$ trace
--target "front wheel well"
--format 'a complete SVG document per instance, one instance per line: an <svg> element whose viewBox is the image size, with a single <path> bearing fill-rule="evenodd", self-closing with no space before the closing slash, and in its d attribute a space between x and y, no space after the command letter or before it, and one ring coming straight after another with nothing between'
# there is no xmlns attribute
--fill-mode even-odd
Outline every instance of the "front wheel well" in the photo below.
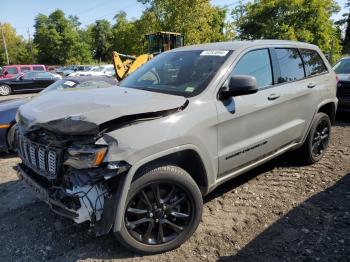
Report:
<svg viewBox="0 0 350 262"><path fill-rule="evenodd" d="M138 169L137 174L141 170L150 166L158 165L158 163L162 163L175 165L185 170L193 179L203 194L206 194L208 188L208 184L207 173L201 158L197 152L193 150L189 149L170 154L151 161L143 165Z"/></svg>
<svg viewBox="0 0 350 262"><path fill-rule="evenodd" d="M319 108L318 112L322 112L328 115L330 119L332 124L334 124L336 116L336 108L335 103L331 102L329 103L328 103L324 105Z"/></svg>

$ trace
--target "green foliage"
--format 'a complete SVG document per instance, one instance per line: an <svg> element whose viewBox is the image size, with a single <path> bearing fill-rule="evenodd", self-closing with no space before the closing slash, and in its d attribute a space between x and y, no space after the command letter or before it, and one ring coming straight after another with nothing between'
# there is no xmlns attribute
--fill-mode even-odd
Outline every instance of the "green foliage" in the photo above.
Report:
<svg viewBox="0 0 350 262"><path fill-rule="evenodd" d="M334 57L339 56L341 49L339 36L330 18L332 14L339 11L339 8L334 0L255 0L252 3L242 4L233 11L233 15L236 20L235 24L237 28L239 38L244 39L288 39L309 42L317 45L325 52L329 52L332 48Z"/></svg>
<svg viewBox="0 0 350 262"><path fill-rule="evenodd" d="M110 60L111 55L110 52L111 43L112 37L112 31L110 22L106 20L97 20L91 29L92 41L92 45L94 54L94 58L99 61L105 61Z"/></svg>
<svg viewBox="0 0 350 262"><path fill-rule="evenodd" d="M226 14L226 9L215 7L211 5L209 0L165 0L138 0L147 6L147 12L152 13L155 18L156 25L164 31L181 32L185 37L185 42L188 44L194 44L219 41L225 40L224 30Z"/></svg>
<svg viewBox="0 0 350 262"><path fill-rule="evenodd" d="M79 25L77 17L66 18L64 14L61 10L56 10L48 16L40 14L35 18L35 26L36 31L34 35L34 42L38 49L38 59L40 63L49 64L66 64L74 62L77 63L89 63L92 59L88 44L81 42L80 36L77 27Z"/></svg>
<svg viewBox="0 0 350 262"><path fill-rule="evenodd" d="M318 45L324 52L329 53L332 49L333 61L339 57L341 49L340 41L344 34L342 43L345 52L350 52L350 18L348 13L343 19L335 23L329 17L340 9L333 0L256 0L239 4L232 10L227 7L217 7L212 5L209 0L137 0L146 6L140 18L129 20L125 12L120 12L116 14L112 23L106 20L98 20L94 23L82 28L77 16L67 16L59 9L47 16L39 13L35 19L35 25L34 44L26 42L22 37L17 35L14 29L8 23L4 25L11 63L31 63L37 61L46 64L76 64L98 62L110 62L112 51L117 51L125 54L138 55L147 51L147 45L143 36L147 33L159 31L169 31L182 33L185 38L185 45L236 39L288 39L308 42ZM0 63L4 63L5 56L1 42L0 45ZM232 16L227 17L230 11ZM344 27L345 34L341 33Z"/></svg>
<svg viewBox="0 0 350 262"><path fill-rule="evenodd" d="M29 43L22 38L24 37L17 35L16 31L10 24L6 23L2 24L0 22L0 65L6 65L7 63L5 52L5 50L1 36L1 30L3 30L9 57L10 64L34 63L37 51L32 45L32 43Z"/></svg>

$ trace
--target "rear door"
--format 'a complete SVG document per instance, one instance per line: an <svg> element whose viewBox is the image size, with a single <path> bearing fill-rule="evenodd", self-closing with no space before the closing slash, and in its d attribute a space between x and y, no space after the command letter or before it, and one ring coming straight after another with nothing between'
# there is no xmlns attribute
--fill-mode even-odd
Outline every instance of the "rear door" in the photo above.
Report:
<svg viewBox="0 0 350 262"><path fill-rule="evenodd" d="M45 89L46 87L50 85L56 81L51 73L45 72L36 72L35 83L35 84L34 88L38 91Z"/></svg>
<svg viewBox="0 0 350 262"><path fill-rule="evenodd" d="M217 101L218 119L218 141L219 163L219 177L232 173L254 162L267 156L283 146L281 142L281 118L286 117L279 110L280 106L278 100L280 87L274 85L274 79L270 51L267 47L262 49L252 50L242 55L230 74L226 81L233 75L250 75L256 77L259 88L258 93L247 95L234 97L225 101Z"/></svg>
<svg viewBox="0 0 350 262"><path fill-rule="evenodd" d="M282 144L293 143L297 143L301 141L307 132L314 115L316 108L316 103L319 99L319 94L315 91L318 89L308 77L303 62L300 52L297 48L287 47L283 47L279 48L274 48L272 52L273 58L276 62L276 70L279 101L279 112L277 113L284 115L281 119L282 132L280 141Z"/></svg>

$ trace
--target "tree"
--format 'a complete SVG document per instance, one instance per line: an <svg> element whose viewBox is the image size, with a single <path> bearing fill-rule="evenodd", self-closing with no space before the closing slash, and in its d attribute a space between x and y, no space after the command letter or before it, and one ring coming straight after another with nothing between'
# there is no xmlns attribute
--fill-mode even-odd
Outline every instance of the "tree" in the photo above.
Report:
<svg viewBox="0 0 350 262"><path fill-rule="evenodd" d="M94 58L98 60L99 61L105 61L110 60L111 56L110 50L112 37L112 33L111 24L106 20L97 20L91 29L92 39L92 48L94 51Z"/></svg>
<svg viewBox="0 0 350 262"><path fill-rule="evenodd" d="M350 12L347 13L343 16L347 18L346 19L345 24L346 24L345 33L343 41L343 52L347 54L349 54L350 52ZM346 8L347 6L350 10L350 0L348 0L346 4Z"/></svg>
<svg viewBox="0 0 350 262"><path fill-rule="evenodd" d="M192 1L184 0L137 0L147 6L146 11L153 14L156 23L161 30L168 31L173 31L182 33L185 37L185 42L188 44L195 44L207 42L221 41L225 39L224 29L226 14L226 9L212 6L209 0L190 0Z"/></svg>
<svg viewBox="0 0 350 262"><path fill-rule="evenodd" d="M35 24L34 26L36 30L34 36L34 42L38 49L38 56L39 62L47 64L57 64L80 63L89 63L92 59L90 50L88 44L81 41L77 27L79 24L77 17L66 18L64 14L61 10L56 10L48 16L40 14L35 18Z"/></svg>
<svg viewBox="0 0 350 262"><path fill-rule="evenodd" d="M235 23L237 28L238 37L242 39L288 39L309 42L317 45L325 52L330 52L332 48L334 56L340 55L341 48L339 38L336 30L331 19L332 14L339 11L339 7L334 0L281 0L277 1L265 0L255 0L254 2L240 5L233 13L236 19Z"/></svg>
<svg viewBox="0 0 350 262"><path fill-rule="evenodd" d="M0 38L1 36L1 31L3 31L6 43L10 64L33 63L36 61L36 52L35 48L31 48L30 43L24 40L22 36L17 35L16 30L8 23L0 24ZM1 38L0 45L0 65L4 65L7 64L7 58L6 60L5 49Z"/></svg>

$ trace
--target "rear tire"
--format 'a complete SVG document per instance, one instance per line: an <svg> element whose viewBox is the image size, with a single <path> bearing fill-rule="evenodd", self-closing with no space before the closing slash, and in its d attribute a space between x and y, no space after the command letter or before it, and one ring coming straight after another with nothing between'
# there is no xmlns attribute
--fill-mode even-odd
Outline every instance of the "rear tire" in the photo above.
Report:
<svg viewBox="0 0 350 262"><path fill-rule="evenodd" d="M0 86L0 95L2 96L6 96L11 94L12 92L12 90L10 86L3 84L1 85Z"/></svg>
<svg viewBox="0 0 350 262"><path fill-rule="evenodd" d="M308 135L303 145L298 151L300 157L303 162L308 165L313 164L321 160L328 146L331 133L331 122L329 116L324 113L320 112L316 114L315 118Z"/></svg>
<svg viewBox="0 0 350 262"><path fill-rule="evenodd" d="M137 179L132 182L127 199L124 212L121 230L115 233L118 240L129 249L137 253L144 254L152 254L164 252L177 248L189 238L195 231L201 219L203 202L201 193L198 187L190 175L184 170L177 166L165 165L158 165L144 170L139 173Z"/></svg>

